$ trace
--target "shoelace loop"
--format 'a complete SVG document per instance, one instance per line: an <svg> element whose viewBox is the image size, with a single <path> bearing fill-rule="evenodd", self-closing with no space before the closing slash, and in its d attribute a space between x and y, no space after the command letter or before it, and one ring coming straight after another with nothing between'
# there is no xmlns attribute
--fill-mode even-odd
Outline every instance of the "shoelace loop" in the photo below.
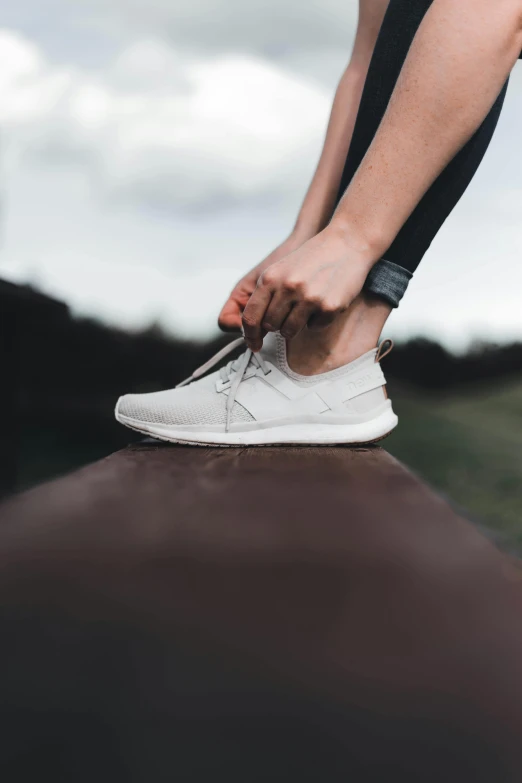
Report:
<svg viewBox="0 0 522 783"><path fill-rule="evenodd" d="M248 348L241 356L230 362L220 370L221 380L225 383L230 382L230 389L227 399L226 409L227 413L225 431L229 432L232 411L240 384L244 379L250 365L261 370L266 377L271 371L259 353L254 353ZM220 350L209 360L195 370L189 378L178 384L176 388L181 388L200 378L236 349L244 344L244 337L235 340Z"/></svg>

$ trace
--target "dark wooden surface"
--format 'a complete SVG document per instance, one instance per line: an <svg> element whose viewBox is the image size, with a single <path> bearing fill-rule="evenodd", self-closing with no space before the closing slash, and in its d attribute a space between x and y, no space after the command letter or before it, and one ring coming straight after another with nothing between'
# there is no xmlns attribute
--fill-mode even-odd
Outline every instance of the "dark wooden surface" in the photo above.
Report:
<svg viewBox="0 0 522 783"><path fill-rule="evenodd" d="M517 562L507 557L381 448L209 449L137 445L63 479L10 500L0 508L0 664L1 718L0 777L8 782L46 778L69 783L100 781L325 781L520 781L522 777L522 573Z"/></svg>

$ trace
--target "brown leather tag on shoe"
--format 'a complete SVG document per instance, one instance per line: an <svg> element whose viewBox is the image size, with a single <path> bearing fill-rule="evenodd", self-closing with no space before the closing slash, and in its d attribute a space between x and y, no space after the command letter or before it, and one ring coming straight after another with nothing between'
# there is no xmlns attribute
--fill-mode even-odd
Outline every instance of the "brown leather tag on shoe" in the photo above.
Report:
<svg viewBox="0 0 522 783"><path fill-rule="evenodd" d="M385 339L380 344L377 352L375 361L379 362L389 354L393 350L394 344L393 340L389 339Z"/></svg>

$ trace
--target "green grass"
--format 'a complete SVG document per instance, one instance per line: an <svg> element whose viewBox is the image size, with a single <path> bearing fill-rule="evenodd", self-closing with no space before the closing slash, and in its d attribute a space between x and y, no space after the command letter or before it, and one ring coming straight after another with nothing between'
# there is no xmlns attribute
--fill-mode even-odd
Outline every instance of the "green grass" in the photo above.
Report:
<svg viewBox="0 0 522 783"><path fill-rule="evenodd" d="M522 379L499 381L495 390L490 387L476 390L472 393L468 390L443 398L391 389L395 409L400 419L399 427L385 445L390 452L480 521L505 534L518 544L522 544Z"/></svg>

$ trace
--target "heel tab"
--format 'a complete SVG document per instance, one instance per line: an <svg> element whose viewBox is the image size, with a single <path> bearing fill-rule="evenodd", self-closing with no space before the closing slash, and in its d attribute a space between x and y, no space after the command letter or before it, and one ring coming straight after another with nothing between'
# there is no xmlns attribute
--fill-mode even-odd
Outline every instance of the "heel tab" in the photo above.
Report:
<svg viewBox="0 0 522 783"><path fill-rule="evenodd" d="M378 348L375 360L376 362L380 362L393 350L394 346L394 341L390 339L384 339L380 344Z"/></svg>

